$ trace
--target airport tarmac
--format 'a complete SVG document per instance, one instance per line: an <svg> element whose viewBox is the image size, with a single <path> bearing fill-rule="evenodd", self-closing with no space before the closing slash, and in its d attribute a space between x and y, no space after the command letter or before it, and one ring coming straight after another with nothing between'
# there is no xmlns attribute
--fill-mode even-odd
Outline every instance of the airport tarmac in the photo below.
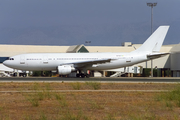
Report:
<svg viewBox="0 0 180 120"><path fill-rule="evenodd" d="M0 82L42 82L40 81L48 82L81 82L90 81L107 82L136 82L134 83L141 82L145 82L162 83L166 82L173 83L180 82L180 77L121 77L115 78L107 77L91 78L71 78L55 77L2 77L1 79L0 77Z"/></svg>

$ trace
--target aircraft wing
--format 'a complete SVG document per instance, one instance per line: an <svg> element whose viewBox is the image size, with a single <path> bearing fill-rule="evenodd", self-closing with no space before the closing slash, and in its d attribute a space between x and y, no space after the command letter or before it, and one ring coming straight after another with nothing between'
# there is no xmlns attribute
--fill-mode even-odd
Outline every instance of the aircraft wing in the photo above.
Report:
<svg viewBox="0 0 180 120"><path fill-rule="evenodd" d="M101 60L96 60L82 61L75 62L69 63L65 63L68 64L73 64L75 68L79 68L93 65L94 64L100 64L109 62L113 59L99 59ZM62 65L64 65L63 63Z"/></svg>
<svg viewBox="0 0 180 120"><path fill-rule="evenodd" d="M158 58L169 54L171 53L150 53L152 54L148 54L147 57L147 58L152 59Z"/></svg>

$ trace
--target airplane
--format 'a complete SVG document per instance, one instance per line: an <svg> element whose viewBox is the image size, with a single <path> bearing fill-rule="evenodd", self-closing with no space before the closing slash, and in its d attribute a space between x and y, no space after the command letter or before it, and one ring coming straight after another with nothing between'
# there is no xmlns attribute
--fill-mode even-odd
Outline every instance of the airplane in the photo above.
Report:
<svg viewBox="0 0 180 120"><path fill-rule="evenodd" d="M67 75L73 72L77 73L76 77L83 77L81 78L88 77L88 75L87 70L91 70L98 71L112 69L120 68L128 66L131 66L135 64L158 58L165 55L170 54L168 53L159 53L160 49L168 31L169 27L170 26L159 26L153 34L137 49L131 52L127 53L35 53L23 54L10 57L9 59L4 61L3 64L8 67L15 69L27 71L57 71L59 75Z"/></svg>

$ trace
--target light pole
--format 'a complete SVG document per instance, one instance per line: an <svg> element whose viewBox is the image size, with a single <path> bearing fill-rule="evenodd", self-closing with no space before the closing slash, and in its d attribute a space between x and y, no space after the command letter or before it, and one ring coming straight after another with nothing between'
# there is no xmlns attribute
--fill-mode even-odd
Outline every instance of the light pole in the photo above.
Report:
<svg viewBox="0 0 180 120"><path fill-rule="evenodd" d="M91 42L92 41L85 41L85 42L88 46Z"/></svg>
<svg viewBox="0 0 180 120"><path fill-rule="evenodd" d="M151 7L151 35L153 32L153 7L154 7L158 4L156 3L147 3L147 6Z"/></svg>
<svg viewBox="0 0 180 120"><path fill-rule="evenodd" d="M153 32L153 7L154 7L158 4L156 3L147 3L147 6L151 7L151 35ZM151 77L153 77L153 60L151 60ZM146 64L147 65L147 61ZM147 66L145 67L147 68Z"/></svg>

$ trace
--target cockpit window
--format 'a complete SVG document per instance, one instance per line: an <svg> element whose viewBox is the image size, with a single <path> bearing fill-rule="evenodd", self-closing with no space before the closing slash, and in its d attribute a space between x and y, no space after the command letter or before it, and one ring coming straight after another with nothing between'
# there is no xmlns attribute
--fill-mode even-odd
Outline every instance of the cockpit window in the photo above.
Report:
<svg viewBox="0 0 180 120"><path fill-rule="evenodd" d="M9 58L9 60L14 60L14 58Z"/></svg>

